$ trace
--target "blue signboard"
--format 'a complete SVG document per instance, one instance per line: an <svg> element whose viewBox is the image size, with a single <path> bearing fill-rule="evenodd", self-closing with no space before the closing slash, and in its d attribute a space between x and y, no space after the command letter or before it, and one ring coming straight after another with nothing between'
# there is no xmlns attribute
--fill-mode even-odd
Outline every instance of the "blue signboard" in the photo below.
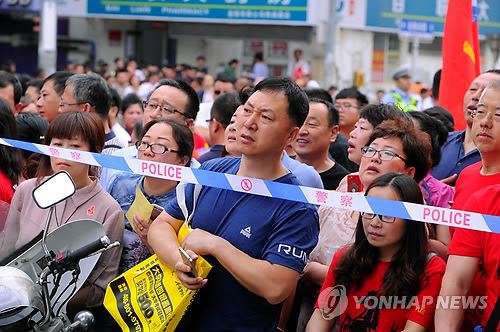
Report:
<svg viewBox="0 0 500 332"><path fill-rule="evenodd" d="M0 11L6 11L4 10L13 11L29 11L33 12L40 11L41 7L41 0L0 0Z"/></svg>
<svg viewBox="0 0 500 332"><path fill-rule="evenodd" d="M419 21L415 20L401 19L400 22L400 29L401 33L409 36L434 37L434 22Z"/></svg>
<svg viewBox="0 0 500 332"><path fill-rule="evenodd" d="M133 1L113 0L88 0L88 14L93 15L118 16L136 17L140 19L157 19L187 21L237 22L248 23L303 24L307 24L307 8L308 0L167 0L137 0Z"/></svg>
<svg viewBox="0 0 500 332"><path fill-rule="evenodd" d="M392 30L396 32L400 29L401 19L434 23L435 32L443 32L444 28L444 21L446 14L448 4L448 0L430 0L426 2L409 0L383 0L371 1L366 1L367 5L366 14L366 27L383 28ZM500 0L477 0L477 6L476 11L479 28L481 34L496 34L500 33Z"/></svg>
<svg viewBox="0 0 500 332"><path fill-rule="evenodd" d="M400 27L401 31L410 33L411 34L433 34L434 32L434 25L432 22L418 21L405 19L401 19L400 23Z"/></svg>

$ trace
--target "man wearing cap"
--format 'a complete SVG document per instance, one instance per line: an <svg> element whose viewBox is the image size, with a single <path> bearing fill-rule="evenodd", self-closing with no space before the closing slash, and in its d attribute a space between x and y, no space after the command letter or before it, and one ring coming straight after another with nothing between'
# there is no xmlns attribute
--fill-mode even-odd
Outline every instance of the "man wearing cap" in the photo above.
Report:
<svg viewBox="0 0 500 332"><path fill-rule="evenodd" d="M396 71L393 75L393 79L396 86L392 89L383 97L381 102L384 104L393 104L398 107L402 110L406 112L413 111L417 111L417 99L410 94L410 88L412 84L411 74L407 68L401 68Z"/></svg>

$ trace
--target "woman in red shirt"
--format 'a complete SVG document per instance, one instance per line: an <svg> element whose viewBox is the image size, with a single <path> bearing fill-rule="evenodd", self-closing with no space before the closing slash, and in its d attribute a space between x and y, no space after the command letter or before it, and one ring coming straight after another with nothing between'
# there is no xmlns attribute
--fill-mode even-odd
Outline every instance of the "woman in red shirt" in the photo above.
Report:
<svg viewBox="0 0 500 332"><path fill-rule="evenodd" d="M364 212L360 216L356 228L354 244L338 251L333 259L316 304L316 308L308 324L306 331L330 331L337 322L341 331L419 331L432 330L436 302L445 268L445 262L437 256L428 256L427 237L424 223ZM365 196L423 204L423 198L417 182L409 176L398 173L388 173L377 178L367 189Z"/></svg>

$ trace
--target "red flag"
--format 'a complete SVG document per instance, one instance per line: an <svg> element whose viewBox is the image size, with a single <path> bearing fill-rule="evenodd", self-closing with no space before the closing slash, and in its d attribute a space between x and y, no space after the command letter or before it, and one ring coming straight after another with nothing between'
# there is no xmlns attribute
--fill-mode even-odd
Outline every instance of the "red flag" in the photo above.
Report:
<svg viewBox="0 0 500 332"><path fill-rule="evenodd" d="M463 101L464 95L474 78L480 74L480 56L478 35L477 14L477 0L449 0L444 29L443 48L442 54L443 58L443 62L439 95L439 104L443 107L450 111L454 118L456 130L463 130L466 125L463 113L464 109Z"/></svg>

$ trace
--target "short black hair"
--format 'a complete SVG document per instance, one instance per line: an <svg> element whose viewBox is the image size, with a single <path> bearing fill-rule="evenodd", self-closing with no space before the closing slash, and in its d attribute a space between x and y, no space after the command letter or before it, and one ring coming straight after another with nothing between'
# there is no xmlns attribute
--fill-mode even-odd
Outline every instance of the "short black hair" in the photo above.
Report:
<svg viewBox="0 0 500 332"><path fill-rule="evenodd" d="M239 60L237 59L231 59L228 63L229 65L236 64L234 63L238 64L239 62Z"/></svg>
<svg viewBox="0 0 500 332"><path fill-rule="evenodd" d="M16 117L17 135L17 139L28 142L40 144L43 144L43 138L48 128L49 124L47 120L43 118L38 114L33 113L29 112L20 112ZM26 158L33 153L31 151L23 150L22 153L25 159Z"/></svg>
<svg viewBox="0 0 500 332"><path fill-rule="evenodd" d="M220 81L226 83L232 83L234 86L235 81L236 80L225 73L223 72L218 74L217 73L216 79L215 77L214 83L218 81Z"/></svg>
<svg viewBox="0 0 500 332"><path fill-rule="evenodd" d="M441 147L446 141L448 136L448 132L445 126L438 120L423 112L413 111L407 113L419 123L420 130L428 134L431 142L432 151L431 153L432 167L437 165L441 159Z"/></svg>
<svg viewBox="0 0 500 332"><path fill-rule="evenodd" d="M486 71L484 72L486 73L492 73L500 75L500 69L490 69Z"/></svg>
<svg viewBox="0 0 500 332"><path fill-rule="evenodd" d="M430 108L423 111L425 113L438 120L442 122L443 126L444 125L448 132L450 132L454 131L454 119L450 112L448 111L444 108L440 106L435 106Z"/></svg>
<svg viewBox="0 0 500 332"><path fill-rule="evenodd" d="M324 89L320 88L306 88L304 90L309 100L316 99L320 99L326 101L330 103L333 103L333 99L329 92Z"/></svg>
<svg viewBox="0 0 500 332"><path fill-rule="evenodd" d="M325 105L327 109L328 113L328 127L331 128L334 126L339 124L339 113L338 111L332 103L320 98L311 98L308 103L319 103Z"/></svg>
<svg viewBox="0 0 500 332"><path fill-rule="evenodd" d="M294 121L295 126L300 127L302 126L307 116L309 108L309 102L306 94L295 82L288 78L284 77L270 77L272 78L267 78L259 82L255 87L253 92L260 91L268 91L278 93L282 93L287 97L288 103L288 115Z"/></svg>
<svg viewBox="0 0 500 332"><path fill-rule="evenodd" d="M158 71L150 71L147 75L147 77L148 79L152 77L153 76L160 76L160 72Z"/></svg>
<svg viewBox="0 0 500 332"><path fill-rule="evenodd" d="M120 108L122 113L124 113L131 105L135 105L136 104L140 105L141 109L143 109L143 106L142 101L139 96L134 93L129 93L131 94L128 94L122 99Z"/></svg>
<svg viewBox="0 0 500 332"><path fill-rule="evenodd" d="M17 77L11 73L0 71L0 88L5 88L11 85L13 86L14 98L14 102L16 105L19 103L23 93L23 89L21 84Z"/></svg>
<svg viewBox="0 0 500 332"><path fill-rule="evenodd" d="M19 175L21 171L21 164L19 158L19 154L18 150L7 146L0 145L0 168L5 175L15 184L17 184ZM6 100L0 97L0 137L16 139L17 137L16 121L10 106Z"/></svg>
<svg viewBox="0 0 500 332"><path fill-rule="evenodd" d="M258 61L263 61L263 54L262 52L258 52L256 53L255 54L254 59Z"/></svg>
<svg viewBox="0 0 500 332"><path fill-rule="evenodd" d="M441 75L442 71L440 68L434 75L433 79L432 88L432 95L435 99L439 99L440 85L441 79Z"/></svg>
<svg viewBox="0 0 500 332"><path fill-rule="evenodd" d="M117 77L119 73L128 73L127 69L123 68L120 68L116 70L115 73L115 77Z"/></svg>
<svg viewBox="0 0 500 332"><path fill-rule="evenodd" d="M24 95L26 91L27 87L27 83L32 80L33 80L33 77L27 74L23 73L21 74L17 74L17 76L16 76L20 83L22 88L22 95Z"/></svg>
<svg viewBox="0 0 500 332"><path fill-rule="evenodd" d="M342 90L335 96L335 100L342 99L352 98L357 100L360 108L369 103L367 97L356 88L354 87L350 87L352 88L347 88Z"/></svg>
<svg viewBox="0 0 500 332"><path fill-rule="evenodd" d="M160 86L170 86L178 89L182 91L186 94L188 98L188 102L186 106L186 109L184 113L185 116L192 119L196 119L199 109L199 99L197 94L195 90L187 83L181 80L162 79L151 93L148 95L147 99L148 101L153 92L157 90Z"/></svg>
<svg viewBox="0 0 500 332"><path fill-rule="evenodd" d="M186 124L179 121L175 119L154 119L146 124L142 129L138 140L142 140L144 136L151 127L159 123L167 124L171 127L172 131L172 135L174 139L178 146L178 150L177 154L181 157L188 157L188 160L185 166L189 166L191 161L194 148L194 137L192 132Z"/></svg>
<svg viewBox="0 0 500 332"><path fill-rule="evenodd" d="M111 107L116 107L119 109L121 109L121 104L122 100L117 90L109 86L108 86L111 97Z"/></svg>
<svg viewBox="0 0 500 332"><path fill-rule="evenodd" d="M24 92L26 92L26 89L29 87L34 87L40 90L42 86L43 80L39 79L30 79L26 84L26 88Z"/></svg>
<svg viewBox="0 0 500 332"><path fill-rule="evenodd" d="M63 94L65 88L66 82L73 74L67 71L58 71L48 76L44 79L42 83L42 88L47 82L51 81L53 82L53 86L56 93L60 96Z"/></svg>
<svg viewBox="0 0 500 332"><path fill-rule="evenodd" d="M218 96L213 103L210 113L210 117L216 120L223 125L224 129L230 124L231 118L236 110L241 104L241 101L238 95L234 92L228 92Z"/></svg>
<svg viewBox="0 0 500 332"><path fill-rule="evenodd" d="M364 119L368 121L374 128L386 120L392 120L402 118L407 121L411 121L410 117L392 104L369 104L361 109L360 115L360 119Z"/></svg>
<svg viewBox="0 0 500 332"><path fill-rule="evenodd" d="M244 86L239 92L239 98L242 104L245 104L253 92L254 91L254 87L252 86Z"/></svg>
<svg viewBox="0 0 500 332"><path fill-rule="evenodd" d="M183 63L179 66L181 66L181 70L183 71L188 70L192 70L195 68L189 64L185 63Z"/></svg>

